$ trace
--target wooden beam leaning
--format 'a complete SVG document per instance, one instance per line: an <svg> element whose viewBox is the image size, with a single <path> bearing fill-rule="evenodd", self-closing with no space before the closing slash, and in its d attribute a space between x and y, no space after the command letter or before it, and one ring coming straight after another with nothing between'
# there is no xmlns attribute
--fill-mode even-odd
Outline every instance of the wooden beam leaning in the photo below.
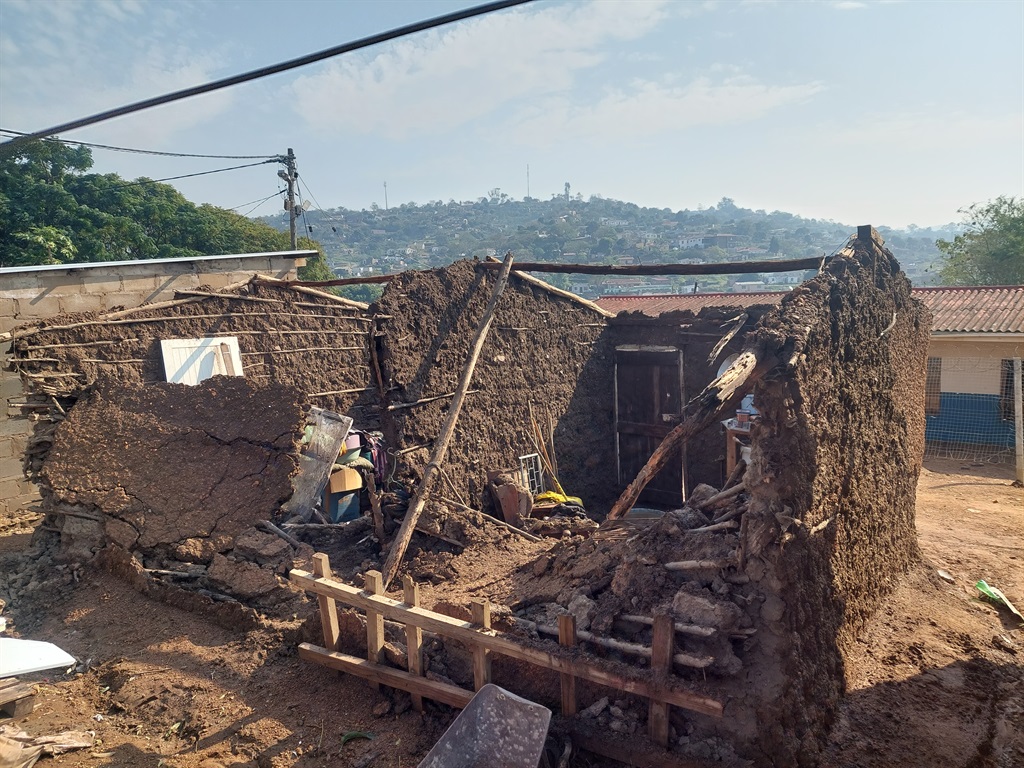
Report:
<svg viewBox="0 0 1024 768"><path fill-rule="evenodd" d="M373 610L366 610L367 660L378 665L383 656L383 648L385 640L384 627L384 615ZM380 595L384 592L381 573L377 571L368 571L364 577L365 591L371 594ZM379 690L379 686L375 682L373 686L375 690Z"/></svg>
<svg viewBox="0 0 1024 768"><path fill-rule="evenodd" d="M409 673L417 677L423 677L422 631L419 627L411 623L406 623L406 632L408 668ZM411 575L406 574L403 579L403 601L408 606L414 608L419 606L419 590ZM411 693L412 705L415 711L423 713L423 696L417 693Z"/></svg>
<svg viewBox="0 0 1024 768"><path fill-rule="evenodd" d="M633 670L621 664L623 674L604 667L599 668L569 657L568 653L522 645L504 636L482 632L471 623L458 620L420 608L412 608L382 595L377 595L337 581L319 578L306 571L294 569L290 573L290 578L297 586L316 594L324 594L360 610L376 612L391 620L403 623L414 623L422 629L461 641L470 645L479 644L496 653L533 664L560 673L570 673L578 678L609 687L649 698L654 698L691 711L717 718L722 717L723 705L717 700L676 687L668 683L659 683L626 675Z"/></svg>
<svg viewBox="0 0 1024 768"><path fill-rule="evenodd" d="M780 272L819 269L823 261L823 257L811 257L802 259L753 261L741 262L697 264L656 264L628 266L584 264L559 264L543 262L518 262L514 268L515 272L528 272L615 275L704 275L737 274L752 272ZM497 268L497 262L483 262L484 267Z"/></svg>
<svg viewBox="0 0 1024 768"><path fill-rule="evenodd" d="M474 645L473 650L474 689L478 691L485 685L491 682L491 664L490 651L482 645ZM473 600L471 604L473 624L485 631L491 631L491 623L490 604L486 601Z"/></svg>
<svg viewBox="0 0 1024 768"><path fill-rule="evenodd" d="M671 672L675 635L672 617L664 613L654 616L651 671L657 677L667 677ZM670 706L666 703L652 699L649 705L648 730L650 738L662 747L668 747L669 732Z"/></svg>
<svg viewBox="0 0 1024 768"><path fill-rule="evenodd" d="M576 715L578 706L576 691L576 678L570 673L561 673L560 677L562 714L566 716ZM558 615L558 622L559 644L564 647L571 648L577 644L576 633L576 617L571 614Z"/></svg>
<svg viewBox="0 0 1024 768"><path fill-rule="evenodd" d="M432 450L421 479L401 526L389 551L383 572L385 588L393 580L410 541L418 519L424 508L428 491L434 476L439 470L455 428L466 394L470 387L474 370L496 310L497 304L507 284L513 261L512 253L508 252L485 311L477 326L468 357L446 417Z"/></svg>
<svg viewBox="0 0 1024 768"><path fill-rule="evenodd" d="M613 520L621 517L633 506L640 494L653 477L661 470L688 439L709 426L726 412L737 405L749 387L777 364L777 357L748 348L741 353L737 359L724 373L713 381L699 394L689 401L683 409L681 422L664 439L635 478L623 492L610 511L606 520Z"/></svg>
<svg viewBox="0 0 1024 768"><path fill-rule="evenodd" d="M452 685L435 681L338 652L330 652L308 643L302 643L299 647L299 657L367 680L377 688L382 684L406 690L421 698L426 697L454 707L464 708L475 694Z"/></svg>
<svg viewBox="0 0 1024 768"><path fill-rule="evenodd" d="M328 596L318 595L318 601L322 624L325 648L329 651L336 651L340 635L337 613L336 601ZM316 576L333 580L333 576L328 555L324 553L314 553L313 558L313 571Z"/></svg>

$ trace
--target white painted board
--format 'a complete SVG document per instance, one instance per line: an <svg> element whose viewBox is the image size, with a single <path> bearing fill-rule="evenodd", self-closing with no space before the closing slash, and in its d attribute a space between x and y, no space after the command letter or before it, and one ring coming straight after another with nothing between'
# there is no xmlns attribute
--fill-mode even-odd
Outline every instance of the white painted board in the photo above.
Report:
<svg viewBox="0 0 1024 768"><path fill-rule="evenodd" d="M161 340L161 348L165 371L165 377L168 382L195 385L204 380L216 375L244 376L237 337L227 337Z"/></svg>
<svg viewBox="0 0 1024 768"><path fill-rule="evenodd" d="M56 668L67 668L77 663L75 658L57 646L49 642L10 638L0 638L0 678L16 676Z"/></svg>

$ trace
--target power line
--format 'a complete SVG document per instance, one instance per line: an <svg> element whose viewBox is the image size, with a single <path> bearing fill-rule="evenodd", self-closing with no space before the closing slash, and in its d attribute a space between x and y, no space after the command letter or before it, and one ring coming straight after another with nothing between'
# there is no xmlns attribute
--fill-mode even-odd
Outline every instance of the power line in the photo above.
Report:
<svg viewBox="0 0 1024 768"><path fill-rule="evenodd" d="M238 160L245 159L276 159L279 155L220 155L181 153L160 151L121 147L80 141L68 140L52 137L43 140L68 145L82 146L127 153L183 158L220 159ZM30 135L24 132L0 128L0 133L13 136L26 137Z"/></svg>
<svg viewBox="0 0 1024 768"><path fill-rule="evenodd" d="M153 107L266 77L419 32L530 2L532 0L499 0L415 23L273 65L119 107L90 116L17 137L0 144L0 154L4 154L27 142L91 125Z"/></svg>
<svg viewBox="0 0 1024 768"><path fill-rule="evenodd" d="M277 162L275 158L274 160L264 160L260 162L241 165L182 175L152 180L148 179L116 185L113 185L107 189L117 189L135 186L158 183L175 180L195 177L236 170Z"/></svg>
<svg viewBox="0 0 1024 768"><path fill-rule="evenodd" d="M239 211L237 210L254 204L258 207L273 197L282 194L283 190L279 189L276 192L262 199L255 199L233 207L226 209L232 211Z"/></svg>
<svg viewBox="0 0 1024 768"><path fill-rule="evenodd" d="M273 198L282 194L283 190L278 190L278 191L264 199L260 201L252 208L245 213L240 215L248 217L256 210L268 201Z"/></svg>

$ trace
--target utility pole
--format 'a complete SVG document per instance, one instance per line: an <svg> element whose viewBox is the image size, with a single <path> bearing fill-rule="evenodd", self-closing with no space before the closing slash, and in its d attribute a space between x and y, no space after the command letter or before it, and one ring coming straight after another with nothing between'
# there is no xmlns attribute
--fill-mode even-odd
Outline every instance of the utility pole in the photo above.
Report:
<svg viewBox="0 0 1024 768"><path fill-rule="evenodd" d="M526 176L527 198L531 197L530 196L530 168L528 163L526 166Z"/></svg>
<svg viewBox="0 0 1024 768"><path fill-rule="evenodd" d="M292 148L288 148L284 161L286 167L286 171L279 171L278 175L287 182L287 198L285 202L285 208L289 212L290 238L291 250L297 250L296 220L297 215L295 204L295 188L298 175L296 168L296 159Z"/></svg>
<svg viewBox="0 0 1024 768"><path fill-rule="evenodd" d="M388 211L388 204L387 187L387 183L385 180L383 184L384 189L385 211Z"/></svg>

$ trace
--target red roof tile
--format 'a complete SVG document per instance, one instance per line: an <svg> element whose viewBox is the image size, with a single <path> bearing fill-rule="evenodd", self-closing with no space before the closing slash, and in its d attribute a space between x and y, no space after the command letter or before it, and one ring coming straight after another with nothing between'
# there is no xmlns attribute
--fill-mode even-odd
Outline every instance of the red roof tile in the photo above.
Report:
<svg viewBox="0 0 1024 768"><path fill-rule="evenodd" d="M1024 333L1024 286L975 286L969 287L934 287L913 289L913 295L924 303L933 313L932 331L952 333Z"/></svg>
<svg viewBox="0 0 1024 768"><path fill-rule="evenodd" d="M651 295L639 296L611 295L598 298L595 303L604 309L614 313L639 311L646 315L655 317L668 312L689 310L696 313L705 307L733 307L744 308L757 305L773 305L778 303L786 292L759 292L757 293L718 293L667 295Z"/></svg>
<svg viewBox="0 0 1024 768"><path fill-rule="evenodd" d="M913 288L913 295L924 303L933 313L933 332L980 333L1024 333L1024 286L972 286L968 287L939 287ZM757 305L773 305L780 302L786 292L759 292L755 293L723 293L629 296L612 295L600 298L594 303L611 312L636 311L655 317L666 312L690 310L695 313L705 307L731 307L744 308Z"/></svg>

